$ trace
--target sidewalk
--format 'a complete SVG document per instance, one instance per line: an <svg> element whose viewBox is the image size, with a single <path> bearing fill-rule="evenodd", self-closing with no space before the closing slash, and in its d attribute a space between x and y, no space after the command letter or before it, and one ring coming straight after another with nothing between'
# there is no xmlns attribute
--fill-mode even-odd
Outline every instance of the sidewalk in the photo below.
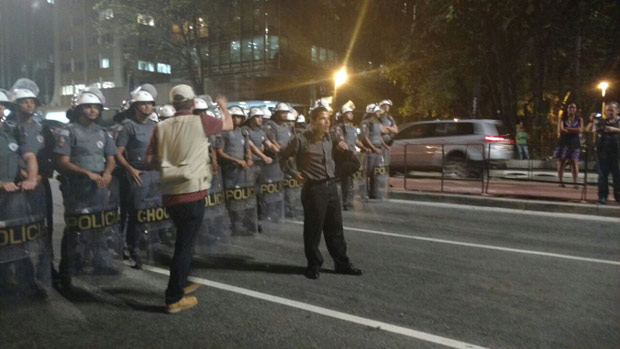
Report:
<svg viewBox="0 0 620 349"><path fill-rule="evenodd" d="M487 206L538 211L595 215L609 217L620 217L620 204L615 202L610 193L608 205L601 205L597 203L597 189L596 185L589 184L585 193L582 184L576 190L571 184L562 189L557 183L534 182L515 180L493 179L489 182L487 192L483 194L482 182L478 181L452 180L444 180L443 193L441 189L441 178L410 178L406 180L402 177L390 177L390 198L398 199L452 203L477 206ZM587 200L583 200L584 193Z"/></svg>

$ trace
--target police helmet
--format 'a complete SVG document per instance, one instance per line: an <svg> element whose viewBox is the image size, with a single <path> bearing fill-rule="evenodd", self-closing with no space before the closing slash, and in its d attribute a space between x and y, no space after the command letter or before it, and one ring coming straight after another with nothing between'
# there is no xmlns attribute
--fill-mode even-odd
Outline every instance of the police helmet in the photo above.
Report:
<svg viewBox="0 0 620 349"><path fill-rule="evenodd" d="M291 110L291 108L286 103L282 103L282 102L277 104L274 110L276 112L280 111L285 112L290 112Z"/></svg>
<svg viewBox="0 0 620 349"><path fill-rule="evenodd" d="M366 113L369 114L373 114L382 110L380 108L376 103L371 103L366 106Z"/></svg>
<svg viewBox="0 0 620 349"><path fill-rule="evenodd" d="M29 79L25 78L21 78L16 81L11 89L10 101L14 103L22 99L32 98L38 103L37 97L39 92L39 88L35 82Z"/></svg>
<svg viewBox="0 0 620 349"><path fill-rule="evenodd" d="M105 98L102 92L97 87L93 86L89 86L78 94L75 100L75 106L83 105L88 104L94 104L98 105L102 107L105 103Z"/></svg>
<svg viewBox="0 0 620 349"><path fill-rule="evenodd" d="M176 111L172 105L164 105L160 107L159 111L159 115L161 119L172 117L173 117L176 112Z"/></svg>
<svg viewBox="0 0 620 349"><path fill-rule="evenodd" d="M296 122L297 123L305 123L305 119L304 115L300 114L301 115L298 115Z"/></svg>
<svg viewBox="0 0 620 349"><path fill-rule="evenodd" d="M272 114L271 110L267 107L266 106L262 108L263 114L263 119L271 119Z"/></svg>
<svg viewBox="0 0 620 349"><path fill-rule="evenodd" d="M2 89L0 89L0 104L4 104L6 105L10 103L10 99L9 98L10 92L6 90Z"/></svg>
<svg viewBox="0 0 620 349"><path fill-rule="evenodd" d="M138 102L150 102L154 104L157 96L157 92L154 86L150 84L143 84L131 92L131 100L132 104Z"/></svg>
<svg viewBox="0 0 620 349"><path fill-rule="evenodd" d="M208 105L206 101L203 99L199 98L195 97L197 98L194 98L194 110L201 111L207 110L208 109Z"/></svg>
<svg viewBox="0 0 620 349"><path fill-rule="evenodd" d="M379 107L380 106L386 105L393 106L393 104L391 100L389 99L385 99L383 100L379 103Z"/></svg>
<svg viewBox="0 0 620 349"><path fill-rule="evenodd" d="M245 114L242 108L238 106L232 106L231 108L230 106L229 112L231 116L240 116L244 118L245 118Z"/></svg>
<svg viewBox="0 0 620 349"><path fill-rule="evenodd" d="M264 113L262 108L258 107L252 107L251 109L250 107L249 117L252 118L258 116L264 116Z"/></svg>

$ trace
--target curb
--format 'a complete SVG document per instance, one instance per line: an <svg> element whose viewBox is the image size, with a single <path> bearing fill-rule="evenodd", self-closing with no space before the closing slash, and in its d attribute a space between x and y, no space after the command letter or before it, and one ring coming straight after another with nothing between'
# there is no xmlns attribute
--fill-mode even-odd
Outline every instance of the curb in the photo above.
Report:
<svg viewBox="0 0 620 349"><path fill-rule="evenodd" d="M599 205L572 203L561 203L549 201L537 200L512 199L454 194L447 194L429 193L400 190L389 190L389 198L394 199L428 202L436 202L475 206L503 208L511 209L537 211L580 214L607 217L620 218L620 207L612 207Z"/></svg>

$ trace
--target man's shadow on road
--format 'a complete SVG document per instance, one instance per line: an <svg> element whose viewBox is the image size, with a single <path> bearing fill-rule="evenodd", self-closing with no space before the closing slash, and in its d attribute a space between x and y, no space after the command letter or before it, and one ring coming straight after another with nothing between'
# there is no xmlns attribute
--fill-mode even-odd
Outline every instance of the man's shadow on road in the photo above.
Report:
<svg viewBox="0 0 620 349"><path fill-rule="evenodd" d="M254 261L252 257L244 255L221 254L204 257L194 257L192 264L192 268L200 269L245 271L254 272L261 272L277 274L303 274L306 268L298 265L290 265L274 263L260 262ZM170 257L159 261L169 266L171 258Z"/></svg>

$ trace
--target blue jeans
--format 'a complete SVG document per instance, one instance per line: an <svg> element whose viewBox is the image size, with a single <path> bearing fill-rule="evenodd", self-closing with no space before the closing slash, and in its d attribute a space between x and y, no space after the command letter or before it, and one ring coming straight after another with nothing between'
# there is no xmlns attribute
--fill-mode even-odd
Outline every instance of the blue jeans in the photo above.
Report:
<svg viewBox="0 0 620 349"><path fill-rule="evenodd" d="M198 232L202 223L204 214L204 199L192 202L175 205L167 208L171 218L177 229L174 255L171 262L169 283L165 293L165 300L167 305L178 302L184 295L184 290L190 270L192 261L192 255Z"/></svg>
<svg viewBox="0 0 620 349"><path fill-rule="evenodd" d="M527 160L529 159L529 155L528 148L527 144L520 144L522 145L517 145L517 147L519 155L519 159L523 160Z"/></svg>

